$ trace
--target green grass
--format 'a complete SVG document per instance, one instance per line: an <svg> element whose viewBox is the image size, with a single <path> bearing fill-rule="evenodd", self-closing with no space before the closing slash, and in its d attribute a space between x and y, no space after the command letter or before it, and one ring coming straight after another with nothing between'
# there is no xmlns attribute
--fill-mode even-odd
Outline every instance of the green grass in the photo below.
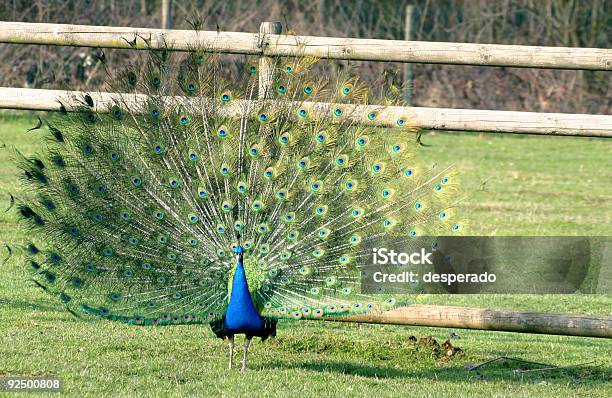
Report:
<svg viewBox="0 0 612 398"><path fill-rule="evenodd" d="M94 319L77 320L28 282L17 255L0 269L0 375L54 375L64 378L66 394L76 396L162 395L167 396L285 396L292 393L301 396L381 396L442 397L446 396L503 397L612 397L611 340L600 339L460 330L461 339L452 341L465 352L449 362L439 361L428 351L411 344L407 337L434 335L440 342L446 338L447 329L305 322L281 323L278 338L252 345L251 372L227 371L227 346L205 327L192 326L141 328ZM548 137L484 136L457 133L428 135L423 140L430 145L423 153L440 164L456 163L462 176L462 212L471 222L472 233L484 235L611 235L612 142L603 140ZM437 295L418 297L418 302L527 310L609 314L612 307L610 295L541 296L519 295L459 296ZM8 207L8 192L17 192L16 170L9 157L12 145L27 154L36 151L41 133L24 131L35 124L35 115L20 117L0 119L0 141L8 147L0 150L0 208ZM502 355L558 365L569 365L595 361L590 365L558 371L515 373L520 364L504 363L486 366L479 372L468 372L463 366ZM23 238L11 213L0 213L0 242L14 242Z"/></svg>

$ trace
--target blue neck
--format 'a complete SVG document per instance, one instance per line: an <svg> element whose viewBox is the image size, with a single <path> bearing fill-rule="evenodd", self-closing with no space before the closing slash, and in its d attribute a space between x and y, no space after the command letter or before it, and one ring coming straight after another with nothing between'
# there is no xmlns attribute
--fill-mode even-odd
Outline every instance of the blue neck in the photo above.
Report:
<svg viewBox="0 0 612 398"><path fill-rule="evenodd" d="M238 254L238 263L235 270L232 282L232 289L229 303L227 309L224 324L226 330L230 333L240 333L251 334L263 330L264 324L256 309L250 294L245 271L243 264L243 256L241 250Z"/></svg>

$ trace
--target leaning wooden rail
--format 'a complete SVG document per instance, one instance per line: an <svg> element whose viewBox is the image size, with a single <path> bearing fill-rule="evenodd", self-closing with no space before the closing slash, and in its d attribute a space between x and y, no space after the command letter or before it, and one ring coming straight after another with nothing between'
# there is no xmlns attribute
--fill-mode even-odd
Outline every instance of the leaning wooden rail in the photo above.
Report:
<svg viewBox="0 0 612 398"><path fill-rule="evenodd" d="M335 110L336 106L341 107L345 115L360 124L388 127L397 127L398 120L403 119L408 126L424 129L463 131L477 131L531 134L604 137L612 137L612 115L563 114L457 109L409 107L389 107L341 104L311 103L306 102L299 104L313 116ZM5 88L0 87L0 108L45 111L60 111L60 98L69 111L83 104L73 98L83 98L84 92L39 89ZM107 111L117 98L118 94L90 92L97 106L96 111ZM226 108L229 116L236 116L242 114L242 109L255 101L238 101ZM372 111L378 115L373 121L367 117ZM124 94L123 100L131 98L135 94ZM181 97L180 101L194 101L186 97ZM254 113L258 107L249 106Z"/></svg>
<svg viewBox="0 0 612 398"><path fill-rule="evenodd" d="M612 316L605 316L528 312L522 312L476 308L427 305L412 305L405 307L401 307L390 311L370 314L328 317L323 320L332 321L406 325L485 330L545 334L565 335L591 337L612 338Z"/></svg>
<svg viewBox="0 0 612 398"><path fill-rule="evenodd" d="M409 41L284 35L234 32L167 30L139 28L13 22L0 22L0 43L29 44L135 49L159 48L166 47L173 50L186 51L201 46L213 51L228 53L279 56L311 55L322 58L338 59L472 65L567 69L602 70L612 70L612 50L597 48L578 48L441 42Z"/></svg>

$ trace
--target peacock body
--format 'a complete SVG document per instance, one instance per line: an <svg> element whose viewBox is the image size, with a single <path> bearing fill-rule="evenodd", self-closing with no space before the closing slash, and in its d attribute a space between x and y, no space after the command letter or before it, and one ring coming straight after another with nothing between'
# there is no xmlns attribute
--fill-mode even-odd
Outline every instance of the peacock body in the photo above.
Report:
<svg viewBox="0 0 612 398"><path fill-rule="evenodd" d="M218 337L229 338L232 355L235 334L247 335L243 368L250 338L275 335L277 319L315 318L380 310L396 305L395 298L360 294L360 266L366 242L386 236L409 238L425 234L450 234L459 230L449 197L455 185L451 170L420 166L416 157L408 115L399 119L393 130L356 125L347 103L366 104L370 96L358 80L343 73L331 80L319 77L314 60L306 57L275 61L269 93L258 93L258 65L245 62L243 78L234 85L223 79L218 58L196 49L182 55L156 50L140 65L131 66L114 75L110 84L113 100L104 104L93 95L59 99L63 103L79 101L76 112L63 112L48 122L50 132L44 152L20 161L27 190L17 209L33 239L24 247L36 284L60 299L71 312L89 314L137 325L209 324ZM329 103L315 114L312 103ZM394 102L387 94L380 109ZM373 120L378 112L366 115Z"/></svg>

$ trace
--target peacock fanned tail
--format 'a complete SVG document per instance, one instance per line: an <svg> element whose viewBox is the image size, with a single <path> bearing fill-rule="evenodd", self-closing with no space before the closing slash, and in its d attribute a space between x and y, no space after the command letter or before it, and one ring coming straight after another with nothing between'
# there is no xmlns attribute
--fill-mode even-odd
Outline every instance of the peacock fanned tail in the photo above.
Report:
<svg viewBox="0 0 612 398"><path fill-rule="evenodd" d="M395 129L357 126L350 103L366 104L369 95L359 80L343 73L329 81L319 76L315 60L305 57L276 61L268 100L259 100L257 63L246 64L239 83L224 81L217 56L199 51L179 54L157 50L140 65L131 66L112 77L113 104L101 105L88 95L70 100L82 103L77 112L53 116L48 123L50 132L44 152L20 161L27 190L17 208L32 239L24 248L37 285L61 299L69 309L138 325L218 322L227 307L235 261L233 250L239 244L245 249L244 264L253 301L263 317L311 318L384 309L396 304L393 298L360 294L360 264L367 242L385 236L409 238L426 234L451 234L462 228L454 217L451 199L455 185L452 170L419 166L409 115L399 119ZM331 103L315 113L312 102ZM378 112L370 111L366 118L375 119Z"/></svg>

